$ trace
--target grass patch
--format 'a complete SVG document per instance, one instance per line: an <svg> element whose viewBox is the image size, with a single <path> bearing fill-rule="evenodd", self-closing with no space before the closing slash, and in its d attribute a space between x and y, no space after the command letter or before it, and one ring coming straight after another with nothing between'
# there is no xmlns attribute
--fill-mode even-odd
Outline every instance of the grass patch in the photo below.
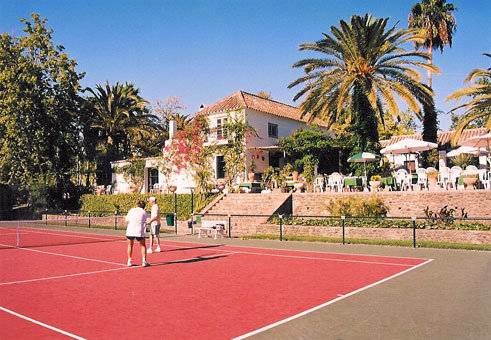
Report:
<svg viewBox="0 0 491 340"><path fill-rule="evenodd" d="M425 241L417 241L417 247L426 248L453 249L476 250L491 251L491 244L478 244L456 243L445 242ZM346 240L346 244L356 244L381 245L411 247L413 246L412 240L393 240L371 239L364 239L350 238ZM342 239L339 238L308 236L284 236L282 240L289 241L318 242L333 243L342 243ZM251 235L242 237L242 239L256 239L275 240L279 240L279 236L271 234L259 234L257 235Z"/></svg>

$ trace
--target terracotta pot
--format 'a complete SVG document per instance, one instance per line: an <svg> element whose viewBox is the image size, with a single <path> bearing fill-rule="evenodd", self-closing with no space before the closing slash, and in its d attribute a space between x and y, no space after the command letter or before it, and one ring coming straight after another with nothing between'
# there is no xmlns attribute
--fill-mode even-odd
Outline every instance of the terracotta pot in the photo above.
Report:
<svg viewBox="0 0 491 340"><path fill-rule="evenodd" d="M463 180L465 187L468 188L472 187L476 184L477 180L477 177L464 177Z"/></svg>
<svg viewBox="0 0 491 340"><path fill-rule="evenodd" d="M369 181L370 188L374 190L376 190L380 187L381 183L380 181Z"/></svg>
<svg viewBox="0 0 491 340"><path fill-rule="evenodd" d="M299 180L298 179L299 174L298 171L293 171L292 174L292 179L295 181Z"/></svg>
<svg viewBox="0 0 491 340"><path fill-rule="evenodd" d="M254 181L255 173L253 172L249 172L248 174L248 178L249 182L253 182Z"/></svg>

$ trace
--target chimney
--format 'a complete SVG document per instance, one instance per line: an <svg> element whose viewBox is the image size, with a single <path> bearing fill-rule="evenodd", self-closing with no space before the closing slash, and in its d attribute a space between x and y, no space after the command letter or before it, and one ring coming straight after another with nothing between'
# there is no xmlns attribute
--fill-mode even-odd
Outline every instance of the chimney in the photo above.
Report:
<svg viewBox="0 0 491 340"><path fill-rule="evenodd" d="M177 128L176 121L172 120L170 121L169 122L169 139L173 139L175 135Z"/></svg>
<svg viewBox="0 0 491 340"><path fill-rule="evenodd" d="M199 111L202 111L204 109L205 105L203 104L201 104L199 108Z"/></svg>

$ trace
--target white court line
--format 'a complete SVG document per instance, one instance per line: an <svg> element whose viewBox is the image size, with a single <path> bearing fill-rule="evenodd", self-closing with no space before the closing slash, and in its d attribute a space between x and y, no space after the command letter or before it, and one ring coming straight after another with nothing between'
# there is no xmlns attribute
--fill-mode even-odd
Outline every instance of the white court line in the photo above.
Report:
<svg viewBox="0 0 491 340"><path fill-rule="evenodd" d="M39 231L39 229L25 227L21 227L21 229L26 230L28 230L28 233L34 233L41 234L54 235L68 237L86 238L90 239L99 240L109 241L114 239L115 240L116 240L121 237L112 236L108 235L106 238L100 237L85 236L77 234L78 233L72 233L68 231L58 231L62 233L58 233L45 231ZM95 234L94 235L103 236L105 235ZM54 231L56 230L48 229Z"/></svg>
<svg viewBox="0 0 491 340"><path fill-rule="evenodd" d="M317 260L337 262L358 263L366 264L385 265L393 266L412 267L414 264L406 264L387 262L368 261L358 260L340 259L324 257L326 258L317 257L313 257L292 255L286 255L278 254L264 253L241 251L236 251L221 249L214 249L213 250L221 252L228 252L238 254L246 254L262 256L270 256L275 257L290 258L312 260ZM172 246L172 245L168 247L174 247L186 249L186 247ZM329 254L328 252L323 254Z"/></svg>
<svg viewBox="0 0 491 340"><path fill-rule="evenodd" d="M81 340L85 340L85 338L79 336L60 329L42 322L36 320L21 314L0 306L0 310L28 321L49 329L67 336L71 338Z"/></svg>
<svg viewBox="0 0 491 340"><path fill-rule="evenodd" d="M95 259L82 257L71 255L57 253L28 248L18 247L13 246L4 244L0 244L0 246L4 246L9 247L13 249L23 250L28 251L41 253L51 255L65 257L77 259L90 261L108 264L111 264L120 266L124 266L126 265L120 263Z"/></svg>
<svg viewBox="0 0 491 340"><path fill-rule="evenodd" d="M322 304L309 309L277 322L267 325L263 327L237 337L233 338L233 340L241 340L265 331L298 318L313 312L336 302L358 293L382 283L397 277L422 266L434 260L430 259L424 262L388 277L363 287L349 293L328 301Z"/></svg>
<svg viewBox="0 0 491 340"><path fill-rule="evenodd" d="M125 270L134 268L138 268L137 266L127 267L125 264L125 267L115 268L95 271L70 274L54 276L38 278L34 279L24 280L13 281L0 283L0 286L9 285L19 284L24 283L29 283L33 282L50 280L70 277L74 277L87 275L107 272Z"/></svg>
<svg viewBox="0 0 491 340"><path fill-rule="evenodd" d="M126 265L120 264L124 266L124 267L101 270L95 271L70 274L55 276L46 277L34 279L14 281L0 283L0 286L7 285L11 285L15 284L36 282L62 278L82 276L86 275L102 273L107 272L117 271L130 269L139 268L139 266L133 266L129 267ZM164 264L179 264L179 263L197 259L212 259L218 255L218 254L211 255L197 256L189 258L175 260L164 262ZM227 253L225 254L220 254L219 256L233 255L235 253ZM150 262L150 269L152 266Z"/></svg>
<svg viewBox="0 0 491 340"><path fill-rule="evenodd" d="M331 254L351 256L364 256L371 257L392 258L407 259L424 260L428 260L424 258L410 257L399 256L381 255L367 254L359 253L347 253L327 251L328 252L320 251L300 250L296 249L276 248L248 246L228 244L222 243L221 246L254 249L270 250L287 251L295 252L312 253L327 254ZM185 243L197 245L214 245L216 244L205 243L186 241L176 241L164 240L161 242L174 243Z"/></svg>
<svg viewBox="0 0 491 340"><path fill-rule="evenodd" d="M316 257L300 256L290 255L272 254L268 254L252 252L238 251L237 254L246 254L263 256L267 256L287 258L314 260L330 261L337 262L359 263L366 264L384 265L395 266L409 267L414 266L411 264L406 264L386 262L367 261L357 260L338 259L332 258L322 258Z"/></svg>

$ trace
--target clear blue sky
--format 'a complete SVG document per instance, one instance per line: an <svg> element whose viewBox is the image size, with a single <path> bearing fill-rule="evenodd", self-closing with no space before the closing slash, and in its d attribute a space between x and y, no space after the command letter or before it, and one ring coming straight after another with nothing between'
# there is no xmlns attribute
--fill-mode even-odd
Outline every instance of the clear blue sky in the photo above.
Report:
<svg viewBox="0 0 491 340"><path fill-rule="evenodd" d="M286 85L302 73L291 68L292 64L305 56L298 48L299 43L318 39L341 19L347 19L353 14L371 13L379 17L390 17L393 23L400 21L400 27L406 27L408 12L415 1L389 0L314 1L302 0L225 0L221 1L203 0L116 0L95 1L81 0L71 1L16 0L0 2L0 31L16 35L23 34L19 18L28 16L33 12L37 12L48 19L48 23L55 31L54 42L64 45L68 54L78 62L78 70L86 72L82 86L91 86L106 81L132 82L140 88L144 97L151 101L171 96L180 96L190 112L195 112L201 103L209 104L239 89L255 93L261 90L270 91L274 99L291 104L295 91L287 89ZM453 105L445 102L445 96L460 87L466 74L475 67L490 67L489 58L482 56L482 52L491 52L491 0L448 0L458 7L456 18L458 27L452 48L435 53L435 63L443 72L434 78L437 108L446 111ZM443 113L440 118L442 129L449 127L449 116Z"/></svg>

